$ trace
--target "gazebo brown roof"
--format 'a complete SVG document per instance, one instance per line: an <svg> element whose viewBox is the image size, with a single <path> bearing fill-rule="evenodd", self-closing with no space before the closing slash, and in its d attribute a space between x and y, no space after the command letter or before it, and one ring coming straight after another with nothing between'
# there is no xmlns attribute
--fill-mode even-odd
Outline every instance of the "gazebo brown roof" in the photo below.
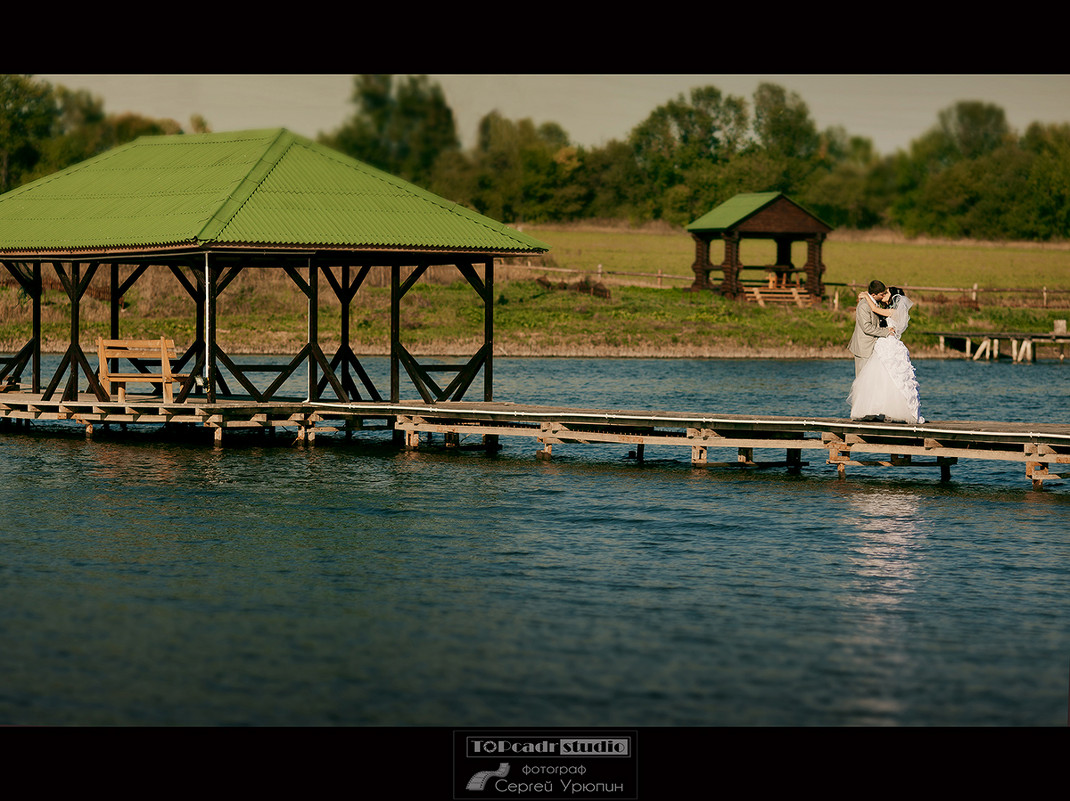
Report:
<svg viewBox="0 0 1070 801"><path fill-rule="evenodd" d="M821 258L822 242L833 228L781 192L738 194L686 226L696 243L696 256L692 268L696 276L691 290L718 290L728 298L746 298L740 272L751 267L743 265L740 259L740 243L743 238L761 238L775 240L777 252L775 265L761 265L780 288L784 287L797 268L791 262L792 242L801 240L807 243L806 279L805 292L813 299L820 299L824 293L822 278L825 268ZM725 253L723 262L716 266L711 263L709 257L711 243L716 236L724 241ZM722 271L722 282L718 288L710 282L709 274L714 268Z"/></svg>

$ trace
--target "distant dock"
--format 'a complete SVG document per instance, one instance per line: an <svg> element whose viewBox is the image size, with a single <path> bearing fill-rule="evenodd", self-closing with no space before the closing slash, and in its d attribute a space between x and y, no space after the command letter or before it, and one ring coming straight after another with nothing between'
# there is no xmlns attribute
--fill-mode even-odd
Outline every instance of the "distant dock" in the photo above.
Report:
<svg viewBox="0 0 1070 801"><path fill-rule="evenodd" d="M1050 333L1008 332L924 332L930 335L939 336L939 351L955 350L964 353L966 357L975 360L996 360L1005 357L1016 363L1035 362L1037 357L1037 349L1041 346L1058 346L1058 360L1063 361L1066 355L1066 346L1070 344L1070 334L1067 333L1065 321L1056 321L1056 330Z"/></svg>
<svg viewBox="0 0 1070 801"><path fill-rule="evenodd" d="M670 446L689 449L692 466L729 465L754 468L782 467L795 472L810 463L802 461L804 452L817 452L844 477L848 467L939 468L941 480L949 480L951 468L960 459L996 460L1019 464L1035 489L1070 472L1070 429L1070 425L966 421L934 421L916 425L854 421L847 419L594 409L492 402L308 402L196 401L166 404L157 396L130 396L122 403L102 402L87 393L74 400L42 400L39 394L11 391L0 394L0 420L5 426L63 420L84 426L87 437L103 427L133 425L188 426L210 430L214 444L221 447L226 431L287 429L295 434L295 442L313 444L318 433L350 434L364 430L389 431L400 447L412 450L427 446L437 434L447 448L464 446L495 451L500 436L532 439L537 459L552 459L555 447L591 443L622 445L640 463L648 446ZM710 451L735 450L734 461L711 462Z"/></svg>

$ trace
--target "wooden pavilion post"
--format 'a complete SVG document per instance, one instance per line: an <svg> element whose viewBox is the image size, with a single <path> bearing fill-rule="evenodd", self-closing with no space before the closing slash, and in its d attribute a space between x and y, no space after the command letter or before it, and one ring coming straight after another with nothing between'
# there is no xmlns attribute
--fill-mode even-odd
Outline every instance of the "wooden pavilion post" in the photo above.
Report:
<svg viewBox="0 0 1070 801"><path fill-rule="evenodd" d="M822 233L817 233L807 238L807 261L805 267L807 278L807 291L813 297L819 299L824 298L824 291L823 276L825 269L822 259L822 249L826 234Z"/></svg>
<svg viewBox="0 0 1070 801"><path fill-rule="evenodd" d="M351 302L353 295L349 294L350 280L350 266L347 262L341 269L342 287L346 288L342 292L339 286L337 293L340 303L340 343L347 347L350 341L350 332ZM343 382L348 376L348 365L344 365L343 370ZM333 274L329 272L329 268L325 268L329 279Z"/></svg>
<svg viewBox="0 0 1070 801"><path fill-rule="evenodd" d="M312 402L319 399L321 387L330 384L338 400L345 401L348 397L346 388L335 373L334 365L328 362L319 344L318 308L319 304L319 276L320 268L309 261L308 278L303 288L308 299L308 341L302 352L307 352L308 362L308 401ZM300 286L300 277L296 270L288 270ZM268 391L269 397L281 380L281 375ZM318 376L322 370L322 379Z"/></svg>
<svg viewBox="0 0 1070 801"><path fill-rule="evenodd" d="M776 262L774 266L774 272L776 276L777 285L781 287L787 287L794 268L792 261L792 251L793 237L789 236L778 236L774 239L776 247Z"/></svg>
<svg viewBox="0 0 1070 801"><path fill-rule="evenodd" d="M211 266L209 254L205 253L204 276L204 375L206 398L207 403L214 403L216 399L215 385L216 379L216 338L217 294L216 289L218 274L218 270Z"/></svg>
<svg viewBox="0 0 1070 801"><path fill-rule="evenodd" d="M119 265L113 262L110 266L110 289L109 293L110 307L110 339L118 339L120 335L120 294Z"/></svg>
<svg viewBox="0 0 1070 801"><path fill-rule="evenodd" d="M483 365L484 377L484 402L491 402L493 398L493 362L494 320L494 258L489 258L485 263L485 276L484 280L485 290L484 331L484 342L485 356ZM494 441L498 441L495 436Z"/></svg>
<svg viewBox="0 0 1070 801"><path fill-rule="evenodd" d="M350 293L350 266L347 262L341 268L341 285L335 285L330 267L324 267L325 273L336 294L340 305L339 338L339 349L333 358L331 363L332 367L341 367L340 380L353 400L360 398L349 372L351 351L350 338L351 301L356 290Z"/></svg>
<svg viewBox="0 0 1070 801"><path fill-rule="evenodd" d="M35 263L29 268L24 264L2 262L2 264L16 280L27 297L31 299L31 337L15 356L8 359L0 360L0 386L9 381L20 380L26 365L32 360L31 374L32 392L36 393L40 391L41 302L42 287L40 263Z"/></svg>
<svg viewBox="0 0 1070 801"><path fill-rule="evenodd" d="M390 399L392 403L400 402L400 303L401 297L400 264L396 263L391 264L390 285Z"/></svg>
<svg viewBox="0 0 1070 801"><path fill-rule="evenodd" d="M98 400L107 400L107 396L80 346L80 302L98 266L95 262L88 264L85 276L81 275L81 264L76 261L71 261L69 277L59 262L52 263L70 300L70 337L68 347L57 370L43 394L42 399L47 400L51 399L64 375L69 372L65 386L61 395L61 400L77 400L79 383L78 378L80 370L87 380L90 389Z"/></svg>
<svg viewBox="0 0 1070 801"><path fill-rule="evenodd" d="M458 257L453 263L475 291L484 305L484 320L483 343L475 354L464 364L442 364L424 365L401 343L400 318L400 301L433 263L421 260L404 281L400 281L400 265L394 265L391 277L391 400L396 403L400 398L400 367L404 367L406 373L425 402L460 400L470 387L481 368L485 370L484 395L488 392L488 382L492 381L493 321L493 261L482 260L485 269L484 278L480 277L475 267L478 262L471 255ZM447 383L436 380L431 373L455 372L454 378Z"/></svg>
<svg viewBox="0 0 1070 801"><path fill-rule="evenodd" d="M148 268L148 263L138 264L124 282L120 280L120 266L117 262L110 265L110 326L111 338L116 339L120 337L120 311L122 299Z"/></svg>
<svg viewBox="0 0 1070 801"><path fill-rule="evenodd" d="M74 260L71 264L70 280L65 283L70 300L70 329L67 356L70 362L70 374L64 391L61 396L61 400L77 400L77 391L78 387L77 376L78 365L75 351L80 351L80 306L81 292L78 291L80 283L80 263ZM60 264L56 264L57 271L61 270Z"/></svg>
<svg viewBox="0 0 1070 801"><path fill-rule="evenodd" d="M695 246L695 258L691 266L695 278L688 290L695 291L703 290L712 288L709 281L709 272L714 268L709 260L710 242L709 238L695 233L691 233Z"/></svg>
<svg viewBox="0 0 1070 801"><path fill-rule="evenodd" d="M724 244L724 259L721 266L723 275L722 284L722 293L725 297L736 298L743 294L742 284L740 278L741 265L740 260L740 243L741 237L738 231L725 231L722 236Z"/></svg>
<svg viewBox="0 0 1070 801"><path fill-rule="evenodd" d="M110 289L109 293L110 313L110 338L115 340L120 338L120 309L121 297L119 269L118 263L112 263L109 270L110 274ZM113 372L118 372L118 359L114 359L109 369Z"/></svg>
<svg viewBox="0 0 1070 801"><path fill-rule="evenodd" d="M494 261L491 257L485 263L485 289L484 341L485 357L483 368L484 372L484 402L491 403L493 399L494 305ZM498 434L484 434L483 439L483 445L488 452L497 452L500 448Z"/></svg>
<svg viewBox="0 0 1070 801"><path fill-rule="evenodd" d="M169 269L192 300L195 307L195 332L194 339L176 362L173 369L181 373L192 358L193 364L176 400L180 403L185 401L204 376L205 364L205 299L203 286L204 280L203 275L192 265L170 265ZM184 267L189 269L193 280L183 272Z"/></svg>
<svg viewBox="0 0 1070 801"><path fill-rule="evenodd" d="M318 304L319 297L318 288L319 268L309 262L308 273L308 295L307 299L308 319L307 323L309 352L308 356L307 379L308 402L318 401L317 353L319 349Z"/></svg>
<svg viewBox="0 0 1070 801"><path fill-rule="evenodd" d="M41 311L42 277L40 262L33 265L31 285L33 289L32 294L33 305L32 310L32 339L33 345L32 392L37 393L41 391Z"/></svg>
<svg viewBox="0 0 1070 801"><path fill-rule="evenodd" d="M339 348L328 365L332 372L339 371L338 379L342 388L342 399L361 400L361 395L350 373L351 368L357 375L373 400L381 401L382 397L352 349L350 342L351 326L351 302L371 270L371 265L365 264L361 266L355 278L351 282L350 275L351 266L347 263L341 267L341 280L336 279L330 267L323 265L323 273L340 303ZM328 376L323 376L316 387L321 393L328 382Z"/></svg>

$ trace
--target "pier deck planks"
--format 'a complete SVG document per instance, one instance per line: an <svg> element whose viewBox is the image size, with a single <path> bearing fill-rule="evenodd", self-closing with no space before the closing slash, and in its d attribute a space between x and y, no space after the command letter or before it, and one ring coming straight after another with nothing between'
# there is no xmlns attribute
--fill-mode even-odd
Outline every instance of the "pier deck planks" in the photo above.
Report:
<svg viewBox="0 0 1070 801"><path fill-rule="evenodd" d="M213 403L190 399L182 403L165 403L157 396L130 396L122 403L101 402L87 393L76 400L42 401L39 394L7 391L0 394L0 419L28 420L72 420L85 425L90 435L95 424L190 424L214 429L217 444L226 428L297 428L299 440L313 440L315 432L360 429L369 418L395 430L409 448L419 448L421 434L442 434L453 441L474 435L493 445L500 436L529 437L542 446L536 455L549 459L554 445L577 443L615 443L633 447L639 460L648 444L690 447L693 464L706 466L709 449L737 449L737 465L799 467L803 450L823 451L842 477L847 466L872 465L905 467L938 466L945 480L957 459L984 459L1022 463L1035 488L1060 477L1049 468L1070 463L1070 424L1021 423L990 421L932 421L916 425L857 421L841 418L817 418L617 409L613 410L494 402L307 402L299 400L258 403L248 400L218 400ZM756 462L754 450L785 450L786 461ZM884 454L886 459L863 458Z"/></svg>

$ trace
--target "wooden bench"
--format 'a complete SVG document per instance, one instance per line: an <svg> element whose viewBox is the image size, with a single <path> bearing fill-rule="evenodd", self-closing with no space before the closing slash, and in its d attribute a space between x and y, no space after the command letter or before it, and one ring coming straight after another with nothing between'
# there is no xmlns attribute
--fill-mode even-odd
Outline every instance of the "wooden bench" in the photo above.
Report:
<svg viewBox="0 0 1070 801"><path fill-rule="evenodd" d="M190 375L172 373L171 360L177 356L173 340L162 337L158 340L98 339L99 379L104 390L111 399L113 383L117 386L119 402L125 400L126 383L149 383L162 385L165 402L172 403L174 398L173 385L187 379ZM111 372L110 360L127 359L139 372ZM159 372L151 372L143 361L159 362Z"/></svg>

